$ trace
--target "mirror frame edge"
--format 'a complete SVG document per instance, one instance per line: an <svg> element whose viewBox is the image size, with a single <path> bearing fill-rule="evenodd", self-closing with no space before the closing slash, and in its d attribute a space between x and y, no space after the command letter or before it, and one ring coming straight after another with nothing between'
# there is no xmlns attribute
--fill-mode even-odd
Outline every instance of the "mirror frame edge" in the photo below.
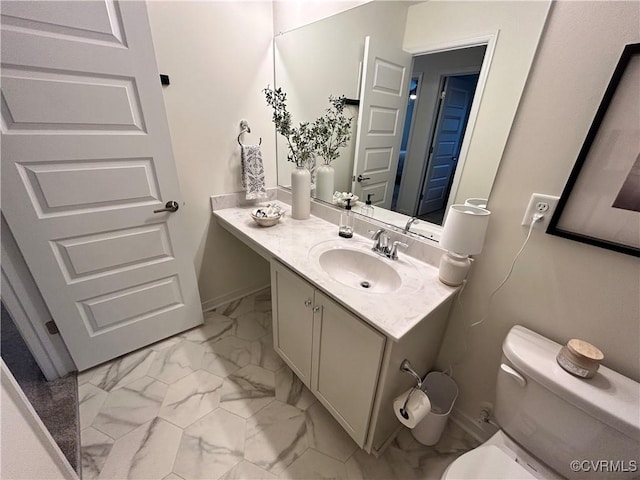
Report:
<svg viewBox="0 0 640 480"><path fill-rule="evenodd" d="M486 50L479 75L478 87L472 105L468 124L475 128L479 109L484 93L500 32L500 28L483 34L436 44L419 44L408 46L403 45L402 49L413 56L425 55L481 46L485 46ZM426 222L430 231L429 236L419 233L410 231L406 233L418 240L428 243L438 243L450 206L454 204L454 200L460 186L461 178L468 155L469 147L473 134L473 130L470 135L465 135L461 148L460 158L462 159L461 168L457 168L454 177L450 194L447 202L442 225ZM364 219L382 224L397 231L403 231L401 226L389 223L354 211L353 213ZM311 196L311 200L340 211L341 208L329 202L326 202ZM274 50L274 66L275 68L275 38L287 32L279 32L273 36ZM397 212L392 213L404 216L408 220L413 217ZM292 189L279 185L278 187L290 192ZM274 85L276 85L276 72L274 68Z"/></svg>

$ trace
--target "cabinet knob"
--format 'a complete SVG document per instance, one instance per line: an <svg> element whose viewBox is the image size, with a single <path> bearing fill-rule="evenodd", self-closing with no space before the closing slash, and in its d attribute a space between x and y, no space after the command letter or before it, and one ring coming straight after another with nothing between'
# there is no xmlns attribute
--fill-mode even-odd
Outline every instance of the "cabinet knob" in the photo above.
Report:
<svg viewBox="0 0 640 480"><path fill-rule="evenodd" d="M306 299L304 303L306 307L310 307L312 304L312 300L310 299Z"/></svg>
<svg viewBox="0 0 640 480"><path fill-rule="evenodd" d="M314 306L313 309L314 312L318 312L320 310L320 306Z"/></svg>

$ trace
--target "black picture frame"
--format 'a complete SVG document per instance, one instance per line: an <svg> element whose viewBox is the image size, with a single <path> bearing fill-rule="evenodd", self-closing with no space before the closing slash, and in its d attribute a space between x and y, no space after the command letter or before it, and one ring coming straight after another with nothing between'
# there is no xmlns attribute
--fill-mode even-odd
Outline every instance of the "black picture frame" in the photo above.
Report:
<svg viewBox="0 0 640 480"><path fill-rule="evenodd" d="M580 207L575 199L571 205L572 198L580 194L583 199L586 192L584 177L588 175L592 178L599 173L598 169L607 169L607 175L611 170L611 163L617 161L615 154L610 158L595 158L594 150L602 150L607 134L602 132L601 128L606 117L609 126L617 112L610 112L609 108L616 95L626 70L632 59L636 68L636 62L640 61L640 42L625 46L577 158L547 229L547 233L572 240L630 255L640 258L640 249L638 245L626 243L591 232L585 224L585 228L580 227L575 212L581 207L585 216L591 214L590 208L602 199L602 192L597 199L592 193L593 202L585 202L588 206ZM635 159L626 157L620 160L626 163L626 173L612 187L611 195L617 195L616 200L608 205L612 214L607 216L607 221L633 221L637 227L638 244L640 244L640 210L637 206L640 199L640 178L638 174L640 170L640 152L635 152ZM618 199L623 196L623 191L631 192L632 201L627 203L632 207L620 207ZM626 80L624 83L629 91L634 95L637 88L640 92L640 84ZM565 223L571 223L574 227L568 228ZM630 169L627 165L634 161ZM618 168L618 177L622 168ZM602 178L611 178L602 174ZM591 170L586 175L585 170ZM622 223L620 228L626 228ZM616 220L609 220L614 216Z"/></svg>

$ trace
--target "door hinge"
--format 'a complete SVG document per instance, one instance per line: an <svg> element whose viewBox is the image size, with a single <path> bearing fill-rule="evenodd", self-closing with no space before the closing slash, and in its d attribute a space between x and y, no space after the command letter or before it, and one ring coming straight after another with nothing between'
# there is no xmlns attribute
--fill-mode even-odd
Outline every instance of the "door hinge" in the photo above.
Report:
<svg viewBox="0 0 640 480"><path fill-rule="evenodd" d="M440 99L443 100L444 100L446 95L446 91L442 91L440 95Z"/></svg>
<svg viewBox="0 0 640 480"><path fill-rule="evenodd" d="M419 199L420 201L423 200L424 196L424 194L420 194Z"/></svg>
<svg viewBox="0 0 640 480"><path fill-rule="evenodd" d="M59 330L57 326L53 320L51 320L45 323L45 327L47 328L49 334L52 335L59 334Z"/></svg>
<svg viewBox="0 0 640 480"><path fill-rule="evenodd" d="M432 145L429 149L429 154L432 154L434 150L434 148Z"/></svg>

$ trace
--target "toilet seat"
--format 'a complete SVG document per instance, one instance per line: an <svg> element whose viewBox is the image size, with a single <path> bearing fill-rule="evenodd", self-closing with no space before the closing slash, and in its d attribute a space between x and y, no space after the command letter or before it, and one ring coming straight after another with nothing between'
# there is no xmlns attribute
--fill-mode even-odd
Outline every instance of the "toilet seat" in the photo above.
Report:
<svg viewBox="0 0 640 480"><path fill-rule="evenodd" d="M521 480L537 479L531 473L501 449L495 445L485 444L464 454L454 461L447 469L443 475L442 480L476 480L481 479L504 480Z"/></svg>

